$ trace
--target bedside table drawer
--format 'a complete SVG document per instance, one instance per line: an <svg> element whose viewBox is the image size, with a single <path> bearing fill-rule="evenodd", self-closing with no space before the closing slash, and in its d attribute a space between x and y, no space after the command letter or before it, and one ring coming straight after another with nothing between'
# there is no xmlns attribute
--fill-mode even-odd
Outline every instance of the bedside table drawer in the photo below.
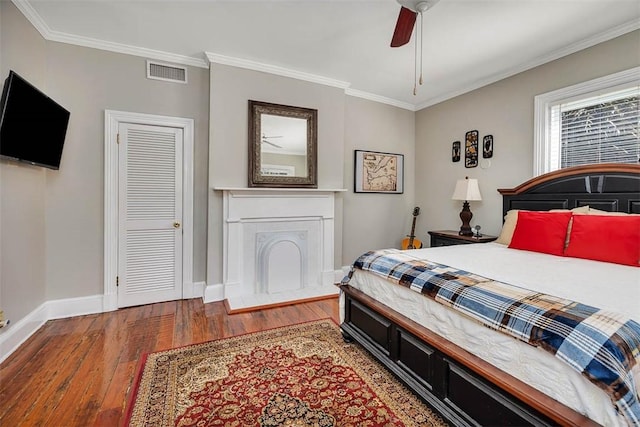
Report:
<svg viewBox="0 0 640 427"><path fill-rule="evenodd" d="M492 242L498 238L495 236L483 235L479 237L469 236L460 236L457 231L449 230L442 230L438 231L429 231L430 239L430 247L437 247L468 244L485 243Z"/></svg>
<svg viewBox="0 0 640 427"><path fill-rule="evenodd" d="M430 243L431 247L449 246L453 245L470 244L475 242L470 242L468 241L451 239L442 237L432 236L431 237L431 241Z"/></svg>

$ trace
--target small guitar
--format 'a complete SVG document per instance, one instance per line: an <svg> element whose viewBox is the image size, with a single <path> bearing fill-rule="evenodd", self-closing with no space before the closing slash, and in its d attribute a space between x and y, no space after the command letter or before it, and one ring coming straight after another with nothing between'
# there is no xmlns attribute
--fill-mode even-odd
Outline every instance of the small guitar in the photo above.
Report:
<svg viewBox="0 0 640 427"><path fill-rule="evenodd" d="M418 239L416 239L414 234L415 232L415 228L417 216L420 214L420 208L416 206L413 210L413 219L411 231L410 235L403 239L401 244L402 250L413 249L418 249L422 248L422 242Z"/></svg>

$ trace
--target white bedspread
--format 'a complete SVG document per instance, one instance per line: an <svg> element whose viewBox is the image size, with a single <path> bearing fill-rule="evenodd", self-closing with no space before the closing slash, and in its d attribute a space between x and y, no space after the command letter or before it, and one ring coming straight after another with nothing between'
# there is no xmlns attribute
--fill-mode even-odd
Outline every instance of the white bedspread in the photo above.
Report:
<svg viewBox="0 0 640 427"><path fill-rule="evenodd" d="M551 354L488 328L432 300L401 286L393 285L370 273L356 270L349 284L409 318L422 324L452 342L557 400L605 426L626 425L625 421L618 416L607 394ZM640 268L510 249L498 243L487 243L421 249L414 252L429 260L472 272L491 279L570 299L601 308L621 312L640 322Z"/></svg>

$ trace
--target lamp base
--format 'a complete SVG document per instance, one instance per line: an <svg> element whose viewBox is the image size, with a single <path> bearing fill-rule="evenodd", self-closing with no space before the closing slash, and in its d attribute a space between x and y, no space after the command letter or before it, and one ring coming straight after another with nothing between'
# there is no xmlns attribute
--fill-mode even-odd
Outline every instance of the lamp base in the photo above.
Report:
<svg viewBox="0 0 640 427"><path fill-rule="evenodd" d="M473 236L473 232L470 226L470 222L473 216L472 212L470 210L468 201L464 201L462 210L459 216L462 221L462 225L460 228L459 235L464 236Z"/></svg>

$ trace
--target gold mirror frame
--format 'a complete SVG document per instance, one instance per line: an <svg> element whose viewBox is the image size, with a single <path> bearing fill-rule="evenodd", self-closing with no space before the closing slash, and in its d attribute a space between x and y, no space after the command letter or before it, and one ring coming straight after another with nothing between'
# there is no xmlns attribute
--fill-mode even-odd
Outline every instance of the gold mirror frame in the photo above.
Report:
<svg viewBox="0 0 640 427"><path fill-rule="evenodd" d="M248 187L300 188L298 187L317 188L317 110L249 100L249 166ZM262 124L263 115L267 115L306 120L306 176L282 176L262 174L262 145L265 137Z"/></svg>

